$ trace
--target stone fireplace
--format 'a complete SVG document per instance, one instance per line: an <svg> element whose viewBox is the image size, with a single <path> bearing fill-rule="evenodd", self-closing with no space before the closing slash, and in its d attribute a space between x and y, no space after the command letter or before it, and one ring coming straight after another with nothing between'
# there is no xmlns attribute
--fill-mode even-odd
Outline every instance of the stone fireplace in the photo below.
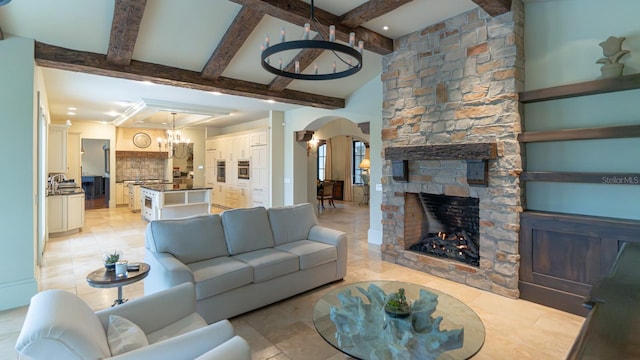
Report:
<svg viewBox="0 0 640 360"><path fill-rule="evenodd" d="M519 226L523 197L518 177L522 167L522 153L517 138L521 125L517 92L522 90L524 72L523 39L523 8L520 2L514 1L511 12L494 18L478 8L399 39L396 43L396 51L384 58L382 79L384 90L382 141L384 162L382 184L383 240L381 251L384 260L511 297L518 297L519 256L518 252ZM429 237L444 237L443 242L427 242L421 246L440 250L431 252L416 250L416 244ZM447 205L434 205L438 198L454 202ZM461 214L459 219L447 219L446 212ZM487 151L476 151L487 147L477 145L490 145Z"/></svg>

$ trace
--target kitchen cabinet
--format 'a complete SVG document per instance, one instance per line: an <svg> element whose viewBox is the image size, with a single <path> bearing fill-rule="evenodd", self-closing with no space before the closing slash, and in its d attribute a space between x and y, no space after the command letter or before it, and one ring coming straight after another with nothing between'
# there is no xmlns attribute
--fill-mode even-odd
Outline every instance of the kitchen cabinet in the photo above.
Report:
<svg viewBox="0 0 640 360"><path fill-rule="evenodd" d="M62 233L74 230L80 230L84 225L84 218L85 202L84 193L77 193L79 194L67 195L56 195L47 197L47 222L49 234Z"/></svg>
<svg viewBox="0 0 640 360"><path fill-rule="evenodd" d="M136 212L141 210L141 192L140 185L129 184L128 186L129 200L129 208L132 212Z"/></svg>
<svg viewBox="0 0 640 360"><path fill-rule="evenodd" d="M128 205L129 203L129 192L128 187L125 186L124 183L118 182L120 183L116 183L116 205Z"/></svg>
<svg viewBox="0 0 640 360"><path fill-rule="evenodd" d="M67 173L67 136L68 126L63 125L52 124L48 126L48 173Z"/></svg>
<svg viewBox="0 0 640 360"><path fill-rule="evenodd" d="M212 203L216 205L222 206L224 207L226 203L226 185L223 183L217 183L213 188L213 192L212 190L213 196Z"/></svg>
<svg viewBox="0 0 640 360"><path fill-rule="evenodd" d="M250 146L254 146L267 145L268 133L266 129L260 129L262 130L255 131L250 134L249 133L250 141Z"/></svg>
<svg viewBox="0 0 640 360"><path fill-rule="evenodd" d="M243 134L245 135L240 135L233 137L232 141L233 147L233 151L230 153L235 154L235 160L245 160L249 158L249 147L250 139L249 134Z"/></svg>

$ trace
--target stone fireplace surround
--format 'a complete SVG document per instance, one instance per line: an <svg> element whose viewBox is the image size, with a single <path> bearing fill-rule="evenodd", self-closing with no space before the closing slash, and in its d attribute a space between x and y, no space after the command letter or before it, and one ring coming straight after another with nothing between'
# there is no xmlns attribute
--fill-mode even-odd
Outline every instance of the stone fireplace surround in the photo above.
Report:
<svg viewBox="0 0 640 360"><path fill-rule="evenodd" d="M383 233L381 249L383 260L399 264L509 297L518 298L519 259L518 246L523 197L518 177L522 167L522 154L516 135L522 130L517 93L523 89L524 66L523 41L523 5L517 0L509 13L493 18L478 8L396 40L396 51L383 59L383 113L382 136L383 157L382 198L381 202ZM420 254L406 249L404 224L406 193L425 193L477 198L479 202L479 235L480 261L477 267L449 259ZM441 150L453 145L457 149L481 143L496 144L494 157L439 156L434 145ZM467 160L488 160L487 186L472 186L467 180ZM391 160L408 160L408 177L406 183L393 178ZM395 157L411 146L422 146L424 151L414 157Z"/></svg>

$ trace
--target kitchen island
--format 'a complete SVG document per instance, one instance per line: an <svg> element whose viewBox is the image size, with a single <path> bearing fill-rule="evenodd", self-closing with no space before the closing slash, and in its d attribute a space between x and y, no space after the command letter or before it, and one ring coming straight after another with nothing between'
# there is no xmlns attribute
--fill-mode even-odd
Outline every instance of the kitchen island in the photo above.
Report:
<svg viewBox="0 0 640 360"><path fill-rule="evenodd" d="M174 188L172 184L158 184L154 185L141 185L141 202L142 206L141 211L143 218L148 221L163 219L172 219L204 214L210 214L210 197L211 187L202 187L192 186L185 188Z"/></svg>

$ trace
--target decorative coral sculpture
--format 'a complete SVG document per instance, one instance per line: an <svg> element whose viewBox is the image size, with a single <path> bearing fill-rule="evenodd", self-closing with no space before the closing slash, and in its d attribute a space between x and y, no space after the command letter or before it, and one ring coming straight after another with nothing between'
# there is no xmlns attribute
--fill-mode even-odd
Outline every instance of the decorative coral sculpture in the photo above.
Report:
<svg viewBox="0 0 640 360"><path fill-rule="evenodd" d="M621 58L621 57L629 53L629 50L622 50L622 42L627 38L623 37L617 37L611 36L605 41L599 43L603 50L603 54L606 56L597 60L596 63L603 64L601 68L602 76L604 78L621 76L624 64L618 62Z"/></svg>

